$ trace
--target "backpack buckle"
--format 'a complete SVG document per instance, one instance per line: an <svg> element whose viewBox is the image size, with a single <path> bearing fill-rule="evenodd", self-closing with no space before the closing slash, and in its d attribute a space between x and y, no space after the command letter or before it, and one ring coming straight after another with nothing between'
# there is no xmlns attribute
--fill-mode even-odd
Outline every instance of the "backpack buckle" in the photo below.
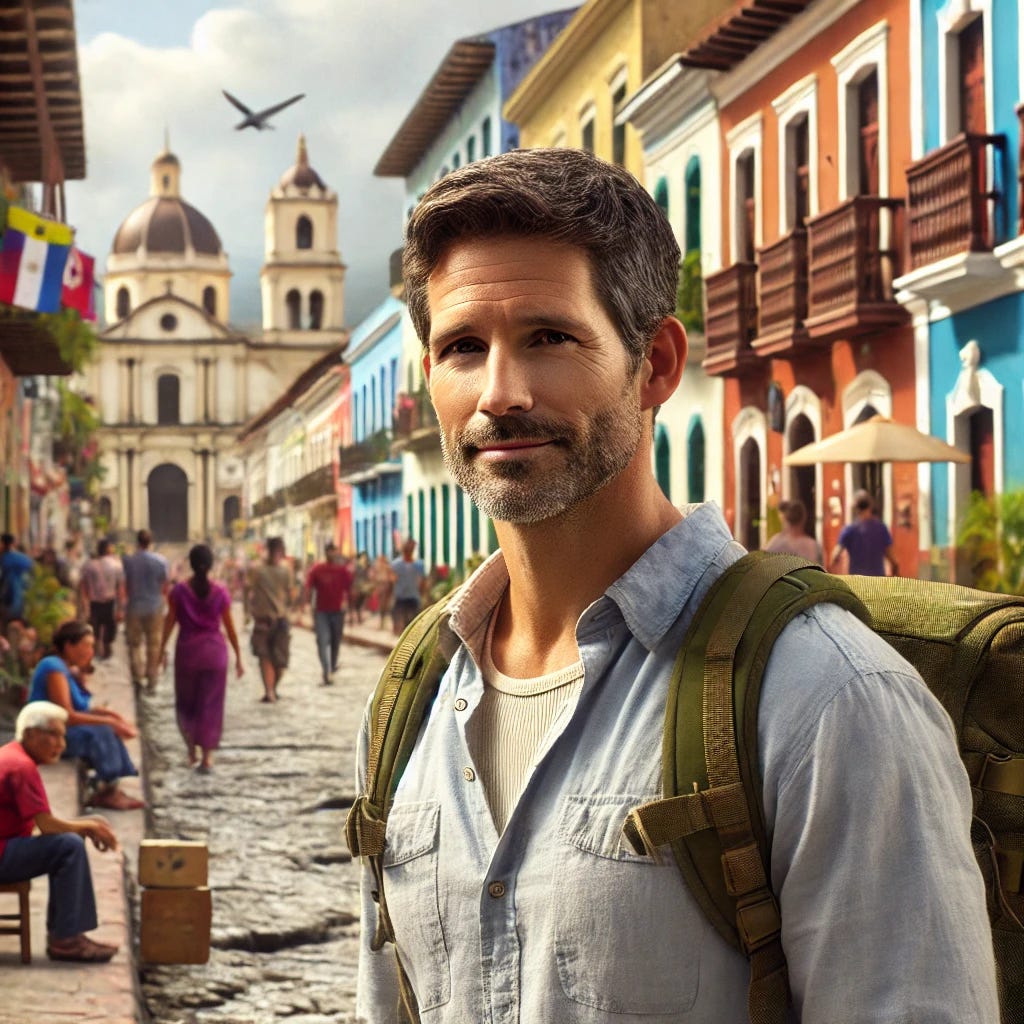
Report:
<svg viewBox="0 0 1024 1024"><path fill-rule="evenodd" d="M744 949L748 956L755 951L778 939L781 932L781 914L774 895L768 891L762 891L752 900L739 906L736 915L737 926Z"/></svg>

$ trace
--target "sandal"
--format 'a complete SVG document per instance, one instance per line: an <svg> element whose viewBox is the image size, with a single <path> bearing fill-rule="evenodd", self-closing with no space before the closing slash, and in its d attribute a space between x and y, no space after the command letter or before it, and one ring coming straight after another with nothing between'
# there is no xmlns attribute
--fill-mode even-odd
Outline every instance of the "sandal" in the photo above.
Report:
<svg viewBox="0 0 1024 1024"><path fill-rule="evenodd" d="M94 794L89 802L92 807L117 810L133 810L146 808L144 801L130 797L118 788L101 790Z"/></svg>
<svg viewBox="0 0 1024 1024"><path fill-rule="evenodd" d="M47 955L50 960L79 962L102 963L110 961L117 952L118 946L95 942L82 933L68 939L49 939L47 945Z"/></svg>

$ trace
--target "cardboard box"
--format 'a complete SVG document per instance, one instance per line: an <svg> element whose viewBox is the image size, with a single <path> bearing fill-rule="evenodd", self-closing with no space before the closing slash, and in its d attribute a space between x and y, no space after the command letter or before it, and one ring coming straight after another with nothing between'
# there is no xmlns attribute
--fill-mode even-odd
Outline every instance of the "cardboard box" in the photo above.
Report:
<svg viewBox="0 0 1024 1024"><path fill-rule="evenodd" d="M205 843L169 840L145 839L140 842L139 859L139 882L143 887L164 888L189 888L202 887L208 885L208 850Z"/></svg>
<svg viewBox="0 0 1024 1024"><path fill-rule="evenodd" d="M141 894L141 919L140 954L143 961L156 964L202 964L208 962L210 951L210 934L212 918L212 902L210 890L206 887L191 889L144 889Z"/></svg>

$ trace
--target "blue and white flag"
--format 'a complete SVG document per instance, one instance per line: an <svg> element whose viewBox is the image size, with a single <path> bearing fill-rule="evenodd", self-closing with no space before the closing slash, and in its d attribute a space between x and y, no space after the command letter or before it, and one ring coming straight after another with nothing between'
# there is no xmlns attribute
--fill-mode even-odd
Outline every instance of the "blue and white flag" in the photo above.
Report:
<svg viewBox="0 0 1024 1024"><path fill-rule="evenodd" d="M7 213L6 226L0 250L0 302L39 312L56 312L60 310L63 278L72 239L72 229L65 224L43 218L21 208L10 206Z"/></svg>

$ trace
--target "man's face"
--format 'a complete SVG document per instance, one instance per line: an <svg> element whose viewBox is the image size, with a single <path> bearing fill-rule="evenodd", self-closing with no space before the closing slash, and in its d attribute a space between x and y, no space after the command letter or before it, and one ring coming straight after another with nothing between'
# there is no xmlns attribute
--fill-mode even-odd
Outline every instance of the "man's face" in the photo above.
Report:
<svg viewBox="0 0 1024 1024"><path fill-rule="evenodd" d="M504 237L457 242L442 258L427 282L432 331L425 360L431 395L439 419L444 462L459 484L489 517L504 522L533 523L564 514L601 489L636 457L644 431L637 376L629 372L627 353L616 328L595 294L589 262L584 250L545 239Z"/></svg>
<svg viewBox="0 0 1024 1024"><path fill-rule="evenodd" d="M66 746L65 725L59 721L51 721L44 727L26 729L23 734L22 745L31 758L38 764L48 764L58 762Z"/></svg>

